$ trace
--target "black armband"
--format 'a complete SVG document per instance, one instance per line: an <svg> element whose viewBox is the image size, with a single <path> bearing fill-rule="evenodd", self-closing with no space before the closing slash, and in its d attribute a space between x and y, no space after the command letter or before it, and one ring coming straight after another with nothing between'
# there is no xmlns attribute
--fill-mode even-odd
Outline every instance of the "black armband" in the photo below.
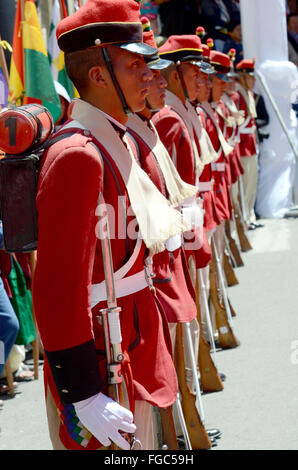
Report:
<svg viewBox="0 0 298 470"><path fill-rule="evenodd" d="M103 387L103 382L100 374L94 341L91 340L78 346L67 349L52 352L46 351L45 352L58 393L62 403L67 404L74 403L88 398L100 392Z"/></svg>

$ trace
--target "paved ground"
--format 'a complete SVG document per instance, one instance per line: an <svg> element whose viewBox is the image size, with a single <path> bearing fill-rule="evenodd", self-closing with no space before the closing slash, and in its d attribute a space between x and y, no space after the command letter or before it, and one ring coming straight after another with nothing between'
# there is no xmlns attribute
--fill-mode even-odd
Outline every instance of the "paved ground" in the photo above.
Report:
<svg viewBox="0 0 298 470"><path fill-rule="evenodd" d="M203 396L206 421L206 427L213 426L219 427L224 432L217 449L235 449L298 450L298 363L294 348L298 343L298 278L297 273L298 251L298 219L265 220L266 227L248 233L254 249L243 255L245 266L236 270L240 284L229 288L229 295L237 315L233 320L234 330L241 343L240 347L232 350L221 351L216 354L217 368L227 375L224 391Z"/></svg>
<svg viewBox="0 0 298 470"><path fill-rule="evenodd" d="M298 278L297 274L298 256L298 218L278 220L265 220L266 227L249 233L254 250L242 255L246 266L235 270L240 284L229 289L229 296L237 315L233 320L234 330L241 344L237 349L216 352L216 362L219 370L228 375L223 392L202 395L207 427L219 427L223 434L215 450L298 450ZM0 450L47 450L52 448L47 431L43 392L42 372L39 381L20 384L15 398L5 400L4 407L0 414Z"/></svg>

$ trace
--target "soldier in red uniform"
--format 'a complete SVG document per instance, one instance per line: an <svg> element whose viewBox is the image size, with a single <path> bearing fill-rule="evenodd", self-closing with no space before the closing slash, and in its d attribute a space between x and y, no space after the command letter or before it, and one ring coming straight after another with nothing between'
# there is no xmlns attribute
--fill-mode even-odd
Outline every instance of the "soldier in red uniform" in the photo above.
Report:
<svg viewBox="0 0 298 470"><path fill-rule="evenodd" d="M215 73L212 77L212 83L209 101L202 102L200 106L204 111L206 119L206 127L214 147L218 155L216 162L212 163L212 175L215 181L214 188L217 212L219 214L220 222L213 235L217 250L219 262L222 268L218 264L218 269L223 270L224 241L225 225L226 221L231 219L232 215L232 207L230 195L231 176L230 165L230 158L233 148L227 141L228 136L227 131L227 122L229 117L229 113L221 98L225 90L226 84L229 80L227 74L230 69L230 60L229 56L217 51L210 51L210 64L214 67ZM231 314L226 292L223 292L226 299L225 306L229 320ZM213 304L211 304L211 315L215 331L215 313ZM221 288L222 292L225 288L222 284Z"/></svg>
<svg viewBox="0 0 298 470"><path fill-rule="evenodd" d="M246 214L243 214L246 220L245 221L250 229L254 229L262 225L256 224L256 216L254 210L257 192L258 178L258 155L256 135L257 130L255 120L257 116L253 90L255 82L254 73L254 60L244 59L237 64L236 68L239 78L236 87L240 97L239 109L244 111L245 115L245 120L239 129L240 135L240 151L241 161L244 169L244 173L242 178L243 182L244 201Z"/></svg>
<svg viewBox="0 0 298 470"><path fill-rule="evenodd" d="M127 124L129 135L133 141L137 160L159 190L169 201L172 206L177 207L183 203L186 199L196 196L197 192L196 186L186 183L181 179L166 150L151 120L154 111L164 107L165 103L165 90L167 83L160 73L162 69L167 68L172 62L157 57L147 64L153 73L153 78L150 83L149 93L146 99L146 107L140 112L129 117ZM195 293L189 275L185 253L182 243L182 233L166 242L167 249L153 257L153 270L155 275L153 281L159 299L163 306L168 319L169 323L189 322L195 319L197 314L195 302ZM154 36L149 21L146 17L142 17L143 29L143 41L152 47L156 47Z"/></svg>
<svg viewBox="0 0 298 470"><path fill-rule="evenodd" d="M184 182L180 177L166 149L162 143L151 119L156 111L165 107L165 90L167 83L160 71L170 66L171 62L164 59L156 59L147 64L153 72L153 79L150 83L150 89L146 101L146 107L141 112L131 116L127 122L127 126L135 144L137 159L144 170L149 174L151 179L173 206L181 206L187 198L194 198L198 191L197 187ZM153 256L153 269L155 274L153 281L159 299L164 307L169 323L173 346L175 345L176 323L192 323L192 327L199 334L197 323L197 310L195 302L195 293L189 273L186 256L186 252L201 251L198 237L192 243L192 233L187 233L182 243L182 237L170 239L166 243L167 251ZM142 20L144 29L144 42L154 47L156 46L153 34L150 28L150 21L143 16ZM215 429L207 429L211 442L221 433ZM198 217L203 217L199 210Z"/></svg>
<svg viewBox="0 0 298 470"><path fill-rule="evenodd" d="M197 63L202 57L201 40L195 35L171 36L159 50L161 57L171 59L175 64L162 72L168 83L166 102L167 106L154 114L152 120L180 175L183 180L199 187L199 179L204 167L214 158L215 154L209 138L190 102L195 99L198 93L198 86L199 67ZM203 219L214 226L214 217L209 203L205 205L202 197L203 209L208 212ZM202 267L209 263L197 259L197 267Z"/></svg>
<svg viewBox="0 0 298 470"><path fill-rule="evenodd" d="M71 120L59 133L64 139L53 144L45 154L40 173L37 200L39 219L39 237L33 293L35 312L45 352L45 387L50 435L55 449L97 449L114 442L122 449L131 447L118 431L136 433L145 449L153 449L151 406L168 407L175 401L177 393L177 379L173 362L171 344L166 317L153 292L149 272L143 266L157 253L164 250L164 242L171 237L181 233L181 214L171 206L137 164L126 136L127 113L140 111L144 108L152 73L146 65L144 57L150 57L157 51L142 43L142 25L139 19L139 4L134 0L87 0L83 7L73 15L61 21L57 29L58 44L64 52L68 72L80 94L71 111ZM124 359L121 365L133 414L107 396L107 389L103 327L97 320L100 310L107 305L101 242L97 239L98 201L101 192L107 205L111 232L111 242L116 295L121 311L120 318Z"/></svg>
<svg viewBox="0 0 298 470"><path fill-rule="evenodd" d="M231 81L227 84L225 92L222 97L223 102L224 102L230 114L230 118L232 118L230 126L228 142L234 147L234 149L231 155L231 186L230 191L233 207L236 210L237 214L241 214L241 209L239 205L239 179L245 173L242 165L240 153L240 131L239 127L244 123L244 111L239 109L240 103L240 95L236 88L236 79L239 77L234 68L235 54L235 50L231 48L229 55L231 59L230 66L230 72L227 74ZM235 224L232 229L235 240L237 237L237 229Z"/></svg>

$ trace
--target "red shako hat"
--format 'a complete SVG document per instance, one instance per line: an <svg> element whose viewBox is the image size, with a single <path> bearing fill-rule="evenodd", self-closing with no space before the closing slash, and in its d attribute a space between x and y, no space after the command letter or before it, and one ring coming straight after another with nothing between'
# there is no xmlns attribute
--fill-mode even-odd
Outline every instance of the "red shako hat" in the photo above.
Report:
<svg viewBox="0 0 298 470"><path fill-rule="evenodd" d="M141 16L141 20L143 28L143 42L157 50L157 47L153 32L151 28L151 24L149 19L145 16ZM160 70L169 67L172 63L173 62L168 60L162 59L160 58L158 52L157 54L151 57L147 63L147 65L150 69L155 70Z"/></svg>
<svg viewBox="0 0 298 470"><path fill-rule="evenodd" d="M230 56L219 51L213 50L210 53L210 63L214 68L217 76L221 79L226 82L230 81L226 74L230 71Z"/></svg>
<svg viewBox="0 0 298 470"><path fill-rule="evenodd" d="M211 50L214 46L214 42L212 38L208 38L205 45L204 43L202 46L203 52L203 60L207 62L210 62L210 52Z"/></svg>
<svg viewBox="0 0 298 470"><path fill-rule="evenodd" d="M242 59L236 66L236 67L237 72L243 72L248 74L252 76L254 76L255 64L255 59L250 60L248 59Z"/></svg>
<svg viewBox="0 0 298 470"><path fill-rule="evenodd" d="M171 35L167 40L159 49L159 53L161 58L165 58L174 62L177 63L178 61L183 62L188 62L202 60L202 46L201 41L199 37L195 35Z"/></svg>
<svg viewBox="0 0 298 470"><path fill-rule="evenodd" d="M114 45L134 53L142 55L146 57L156 54L157 50L148 45L143 43L143 28L140 19L140 4L138 0L87 0L85 4L76 12L60 21L56 30L56 35L60 49L65 52L72 52L97 46L102 47L109 45Z"/></svg>

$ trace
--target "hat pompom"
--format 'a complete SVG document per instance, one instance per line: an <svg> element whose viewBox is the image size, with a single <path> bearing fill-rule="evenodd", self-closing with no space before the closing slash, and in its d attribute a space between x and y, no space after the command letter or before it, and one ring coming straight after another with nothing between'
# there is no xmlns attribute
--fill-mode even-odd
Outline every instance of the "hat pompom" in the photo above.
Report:
<svg viewBox="0 0 298 470"><path fill-rule="evenodd" d="M214 42L212 38L208 38L206 42L208 47L211 49L214 47Z"/></svg>
<svg viewBox="0 0 298 470"><path fill-rule="evenodd" d="M141 19L143 30L143 32L147 32L151 30L151 26L150 21L146 16L142 16Z"/></svg>
<svg viewBox="0 0 298 470"><path fill-rule="evenodd" d="M233 48L229 50L228 54L233 62L234 61L236 60L236 50Z"/></svg>
<svg viewBox="0 0 298 470"><path fill-rule="evenodd" d="M202 38L206 35L206 33L204 27L200 26L199 25L196 29L196 35Z"/></svg>

